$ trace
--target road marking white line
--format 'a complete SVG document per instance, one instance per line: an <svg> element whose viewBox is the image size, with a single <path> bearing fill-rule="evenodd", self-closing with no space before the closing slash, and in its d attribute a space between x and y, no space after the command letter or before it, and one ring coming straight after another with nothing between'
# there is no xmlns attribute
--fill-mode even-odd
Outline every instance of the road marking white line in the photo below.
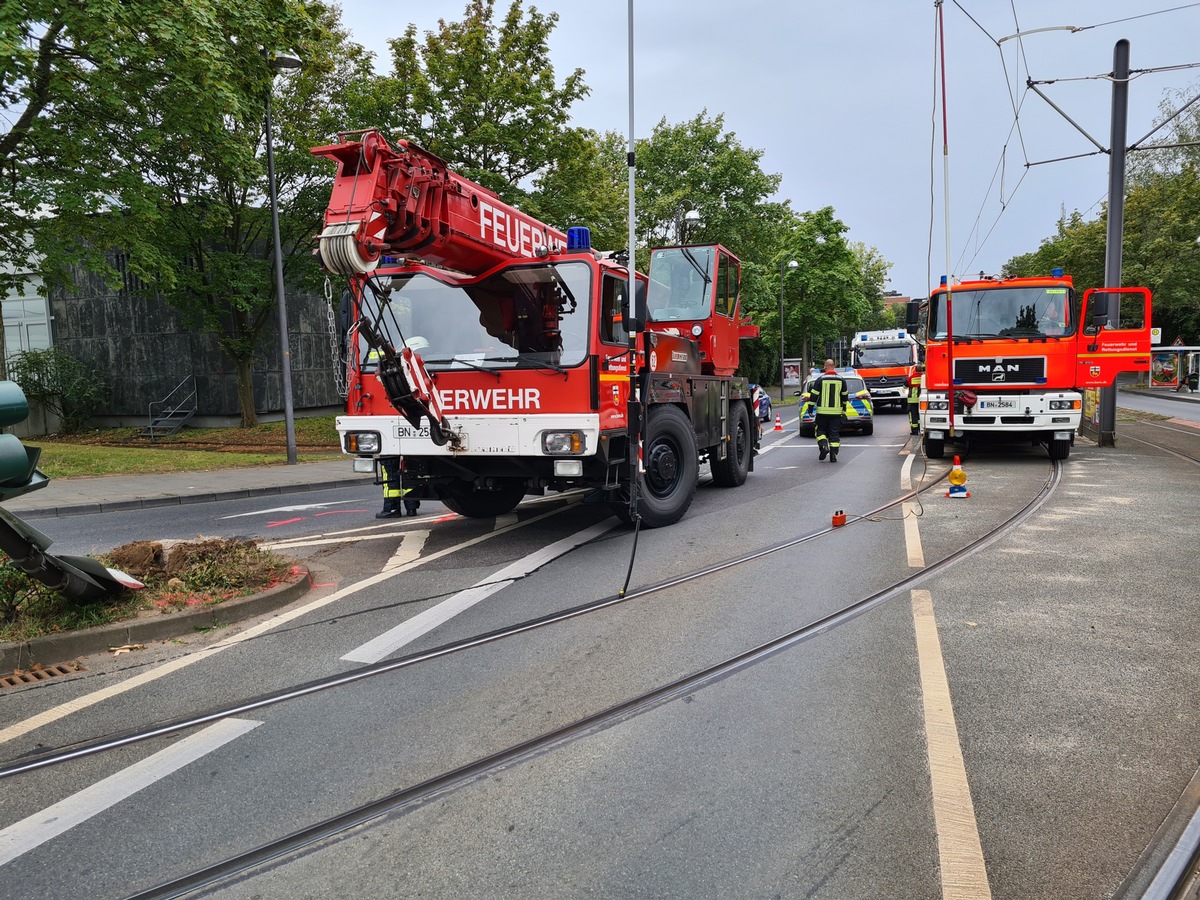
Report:
<svg viewBox="0 0 1200 900"><path fill-rule="evenodd" d="M334 544L342 544L381 540L394 540L398 537L402 538L408 533L407 526L390 526L391 530L384 532L369 534L356 534L337 537L304 539L300 538L291 539L275 542L265 542L258 545L262 550L279 551ZM394 530L398 527L404 530Z"/></svg>
<svg viewBox="0 0 1200 900"><path fill-rule="evenodd" d="M262 723L258 721L232 718L220 721L75 794L0 831L0 866L5 864L106 810L165 777L250 731Z"/></svg>
<svg viewBox="0 0 1200 900"><path fill-rule="evenodd" d="M301 504L265 509L261 509L250 512L219 517L222 521L234 518L264 515L281 512L293 512L351 504L358 504L362 502L359 498L350 500L335 501L324 503Z"/></svg>
<svg viewBox="0 0 1200 900"><path fill-rule="evenodd" d="M930 592L925 590L912 590L911 594L918 653L935 824L937 834L943 900L986 900L991 897L979 834L951 701Z"/></svg>
<svg viewBox="0 0 1200 900"><path fill-rule="evenodd" d="M902 465L901 474L901 489L907 491L912 490L911 472L916 456L912 454L909 454Z"/></svg>
<svg viewBox="0 0 1200 900"><path fill-rule="evenodd" d="M375 663L517 580L580 545L613 529L617 524L607 520L545 547L517 561L468 589L460 592L344 655L341 660L369 664Z"/></svg>
<svg viewBox="0 0 1200 900"><path fill-rule="evenodd" d="M917 504L905 501L902 505L903 524L908 563L911 568L923 568L925 563L918 525L918 509Z"/></svg>
<svg viewBox="0 0 1200 900"><path fill-rule="evenodd" d="M489 532L396 568L367 578L297 608L284 612L196 653L180 657L118 683L67 702L0 730L0 745L74 713L180 670L248 640L254 639L294 620L354 594L358 591L460 550L558 514L574 507L565 506L525 520L504 531Z"/></svg>
<svg viewBox="0 0 1200 900"><path fill-rule="evenodd" d="M385 565L382 571L387 572L414 561L420 557L426 542L431 533L430 529L422 529L405 534L401 544L391 558Z"/></svg>

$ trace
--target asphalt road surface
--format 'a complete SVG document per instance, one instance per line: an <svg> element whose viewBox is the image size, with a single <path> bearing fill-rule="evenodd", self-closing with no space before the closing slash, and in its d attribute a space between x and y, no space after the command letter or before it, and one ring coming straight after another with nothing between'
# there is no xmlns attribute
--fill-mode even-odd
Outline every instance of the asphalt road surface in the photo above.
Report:
<svg viewBox="0 0 1200 900"><path fill-rule="evenodd" d="M909 454L906 416L880 415L872 437L847 437L838 464L818 463L813 441L767 430L755 470L741 489L702 487L683 522L634 536L605 510L570 497L528 502L496 521L429 515L379 523L373 489L210 504L114 516L58 518L56 550L87 553L81 542L194 533L259 535L312 565L317 587L289 610L119 657L83 660L85 671L5 694L0 705L0 763L6 770L40 753L217 710L204 724L0 779L0 882L11 895L126 897L498 753L791 634L795 642L471 776L210 888L220 897L1015 897L1112 896L1195 770L1200 721L1194 710L1196 614L1164 594L1145 594L1141 558L1095 562L1091 541L1128 499L1196 475L1178 455L1154 456L1156 468L1078 446L1045 507L999 542L976 550L911 590L887 593L899 580L950 558L1046 494L1054 469L1040 447L980 452L967 463L972 500L946 500L943 483L901 506L890 502L944 475L949 465ZM248 699L355 672L620 594L633 557L628 600L567 620L260 707L237 709ZM853 617L830 618L849 605L879 596ZM848 527L830 528L834 510L847 512Z"/></svg>

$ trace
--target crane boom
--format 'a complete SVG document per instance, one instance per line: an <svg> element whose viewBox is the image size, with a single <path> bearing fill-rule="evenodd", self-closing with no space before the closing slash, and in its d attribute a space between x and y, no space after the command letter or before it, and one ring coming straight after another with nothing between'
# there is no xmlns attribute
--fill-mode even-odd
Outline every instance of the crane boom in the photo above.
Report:
<svg viewBox="0 0 1200 900"><path fill-rule="evenodd" d="M336 161L337 170L319 241L320 260L327 270L346 275L365 274L375 269L384 255L419 257L425 261L475 275L512 259L540 257L564 247L567 236L504 202L493 192L452 172L445 161L408 140L399 140L394 148L378 131L339 133L339 142L311 149L311 153Z"/></svg>

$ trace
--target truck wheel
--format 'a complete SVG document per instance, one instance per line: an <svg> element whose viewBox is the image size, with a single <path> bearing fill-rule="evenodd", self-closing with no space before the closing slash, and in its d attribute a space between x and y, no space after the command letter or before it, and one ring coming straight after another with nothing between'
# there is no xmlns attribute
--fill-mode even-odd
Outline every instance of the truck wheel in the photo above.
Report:
<svg viewBox="0 0 1200 900"><path fill-rule="evenodd" d="M709 450L710 467L714 484L723 487L734 487L742 485L746 480L748 474L752 450L753 437L750 432L750 419L744 403L738 402L731 405L729 421L730 429L726 457L722 460L718 458L719 447L714 447Z"/></svg>
<svg viewBox="0 0 1200 900"><path fill-rule="evenodd" d="M477 491L468 483L462 482L447 486L441 490L441 502L452 511L467 517L478 518L487 518L505 514L514 509L525 495L525 486L523 481L509 481L497 490L485 490Z"/></svg>
<svg viewBox="0 0 1200 900"><path fill-rule="evenodd" d="M932 439L926 436L924 439L924 451L927 458L932 459L942 459L944 456L944 439Z"/></svg>
<svg viewBox="0 0 1200 900"><path fill-rule="evenodd" d="M674 524L684 515L690 506L697 487L699 464L692 424L683 412L674 406L663 405L651 408L647 418L643 452L645 470L638 496L638 511L644 525L648 527L659 527Z"/></svg>
<svg viewBox="0 0 1200 900"><path fill-rule="evenodd" d="M1047 444L1048 453L1051 460L1064 460L1068 458L1070 453L1071 445L1069 439L1051 439Z"/></svg>

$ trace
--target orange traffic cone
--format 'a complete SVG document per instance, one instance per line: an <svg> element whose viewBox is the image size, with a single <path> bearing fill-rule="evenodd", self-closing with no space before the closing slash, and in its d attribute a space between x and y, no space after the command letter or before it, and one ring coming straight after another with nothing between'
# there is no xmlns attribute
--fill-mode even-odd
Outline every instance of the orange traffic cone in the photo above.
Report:
<svg viewBox="0 0 1200 900"><path fill-rule="evenodd" d="M773 431L784 431L781 420L781 415L777 414L774 428Z"/></svg>
<svg viewBox="0 0 1200 900"><path fill-rule="evenodd" d="M960 457L955 455L952 469L948 476L948 480L951 486L946 496L952 498L970 498L970 492L966 490L967 475L961 466Z"/></svg>

